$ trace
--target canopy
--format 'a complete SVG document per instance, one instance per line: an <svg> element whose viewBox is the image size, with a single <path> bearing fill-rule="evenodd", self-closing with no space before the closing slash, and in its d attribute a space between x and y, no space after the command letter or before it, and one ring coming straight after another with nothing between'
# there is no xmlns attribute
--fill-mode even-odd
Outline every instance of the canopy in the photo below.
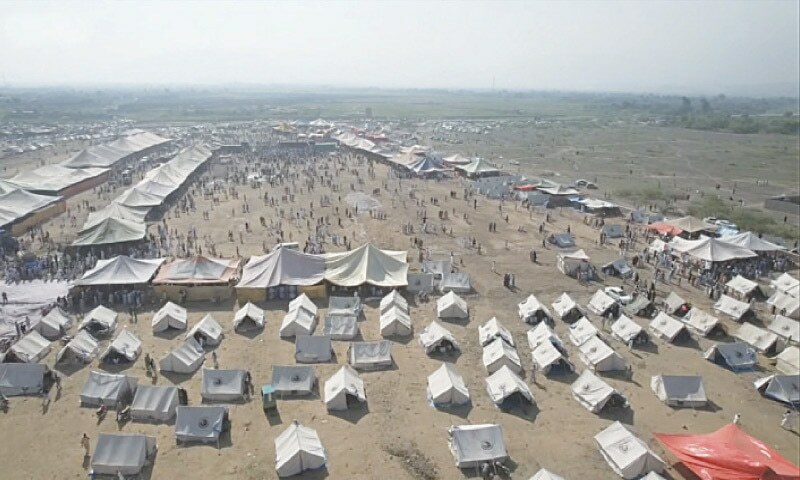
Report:
<svg viewBox="0 0 800 480"><path fill-rule="evenodd" d="M126 190L113 201L116 203L131 208L150 209L148 208L160 206L163 200L163 197L150 193L144 189L137 186Z"/></svg>
<svg viewBox="0 0 800 480"><path fill-rule="evenodd" d="M654 433L655 437L690 470L702 479L715 480L759 480L767 478L779 480L791 480L800 478L800 469L765 443L747 434L735 424L729 424L710 434L672 434Z"/></svg>
<svg viewBox="0 0 800 480"><path fill-rule="evenodd" d="M139 474L156 450L156 438L143 435L113 434L99 433L97 443L91 461L91 468L94 473L100 475L115 475L131 476Z"/></svg>
<svg viewBox="0 0 800 480"><path fill-rule="evenodd" d="M0 195L0 227L22 219L34 212L49 205L62 200L61 197L41 195L35 194L25 190L16 189Z"/></svg>
<svg viewBox="0 0 800 480"><path fill-rule="evenodd" d="M471 163L465 164L454 165L455 168L462 171L468 175L474 176L478 176L498 173L500 170L485 160L480 158L476 158Z"/></svg>
<svg viewBox="0 0 800 480"><path fill-rule="evenodd" d="M267 288L282 285L314 285L322 282L325 277L325 259L318 255L311 255L300 252L294 249L280 248L266 255L251 257L244 268L241 279L236 288Z"/></svg>
<svg viewBox="0 0 800 480"><path fill-rule="evenodd" d="M722 262L732 260L756 257L756 253L744 247L727 243L722 240L710 237L703 237L697 240L683 241L670 246L674 249L698 260L714 262Z"/></svg>
<svg viewBox="0 0 800 480"><path fill-rule="evenodd" d="M344 365L330 378L325 382L324 389L324 401L328 410L347 410L348 406L348 397L352 398L362 403L366 401L366 395L363 381L355 370L348 365Z"/></svg>
<svg viewBox="0 0 800 480"><path fill-rule="evenodd" d="M726 243L742 247L757 252L779 251L786 250L786 248L762 239L755 234L748 231L725 237L721 239Z"/></svg>
<svg viewBox="0 0 800 480"><path fill-rule="evenodd" d="M235 277L240 263L240 258L224 259L207 257L200 255L187 259L178 259L165 264L153 281L153 285L162 284L227 284Z"/></svg>
<svg viewBox="0 0 800 480"><path fill-rule="evenodd" d="M686 216L680 218L663 222L685 232L694 233L704 231L714 231L718 228L716 226L691 216Z"/></svg>
<svg viewBox="0 0 800 480"><path fill-rule="evenodd" d="M326 452L315 430L305 427L294 421L285 431L275 438L276 462L276 469L279 477L286 477L295 475L308 470L313 470L325 467L327 460Z"/></svg>
<svg viewBox="0 0 800 480"><path fill-rule="evenodd" d="M133 223L144 224L145 218L149 211L149 207L137 207L127 206L114 201L102 209L91 213L84 224L84 231L90 227L112 218L119 220L124 220Z"/></svg>
<svg viewBox="0 0 800 480"><path fill-rule="evenodd" d="M133 420L167 422L175 416L177 407L179 402L178 397L178 387L171 385L139 385L137 389L130 407L131 417Z"/></svg>
<svg viewBox="0 0 800 480"><path fill-rule="evenodd" d="M92 269L86 272L75 284L80 286L101 285L118 285L145 284L154 276L160 265L164 262L164 258L152 259L141 259L120 255L111 259L103 260L98 260L96 266Z"/></svg>
<svg viewBox="0 0 800 480"><path fill-rule="evenodd" d="M347 287L358 286L365 284L383 287L402 287L407 285L408 264L406 262L406 252L381 250L369 243L349 252L329 254L325 255L326 270L325 279L335 285Z"/></svg>
<svg viewBox="0 0 800 480"><path fill-rule="evenodd" d="M464 468L477 467L483 463L488 462L492 464L499 461L503 461L509 457L504 444L502 429L500 425L492 424L471 425L454 426L449 429L450 436L449 447L455 459L457 467Z"/></svg>
<svg viewBox="0 0 800 480"><path fill-rule="evenodd" d="M462 376L458 373L453 365L449 363L442 363L442 365L428 377L427 381L428 385L427 392L429 401L435 406L441 407L446 406L458 406L470 403L470 394Z"/></svg>
<svg viewBox="0 0 800 480"><path fill-rule="evenodd" d="M22 172L11 178L7 181L25 190L51 193L55 194L71 186L92 178L94 178L108 171L108 169L102 168L93 168L77 169L69 168L57 164L53 165L48 165L29 171Z"/></svg>
<svg viewBox="0 0 800 480"><path fill-rule="evenodd" d="M138 241L143 240L146 236L147 227L144 223L112 217L107 217L85 227L78 234L77 239L71 244L74 246L81 246L102 245Z"/></svg>

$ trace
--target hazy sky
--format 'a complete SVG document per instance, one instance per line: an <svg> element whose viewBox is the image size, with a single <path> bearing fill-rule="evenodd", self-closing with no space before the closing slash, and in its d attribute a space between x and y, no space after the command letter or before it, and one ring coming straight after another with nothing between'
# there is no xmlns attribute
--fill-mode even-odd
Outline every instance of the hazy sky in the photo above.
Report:
<svg viewBox="0 0 800 480"><path fill-rule="evenodd" d="M491 88L494 77L496 88L717 93L738 93L751 89L756 93L797 93L800 50L799 1L634 1L614 2L452 1L244 2L119 1L115 2L39 1L14 2L6 0L0 6L0 85L49 84L218 84L229 83L409 87Z"/></svg>

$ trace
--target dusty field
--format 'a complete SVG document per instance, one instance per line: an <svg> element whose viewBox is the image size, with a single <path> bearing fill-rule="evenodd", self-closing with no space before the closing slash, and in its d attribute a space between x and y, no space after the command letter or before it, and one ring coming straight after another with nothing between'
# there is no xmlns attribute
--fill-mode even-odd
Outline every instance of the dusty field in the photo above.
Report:
<svg viewBox="0 0 800 480"><path fill-rule="evenodd" d="M618 479L601 458L592 436L619 418L663 454L650 432L707 432L717 429L741 412L743 428L791 458L798 459L798 437L777 427L785 407L760 397L750 382L772 370L765 358L759 359L764 371L735 374L705 361L700 354L712 343L703 338L694 346L673 346L656 340L657 349L630 352L614 339L609 343L635 366L632 382L606 376L607 382L627 394L633 409L620 417L597 416L583 409L572 397L568 387L575 376L541 379L532 388L538 406L524 413L503 413L494 407L484 389L485 372L478 343L477 326L495 315L513 333L524 366L530 371L531 359L525 335L526 326L518 320L516 304L532 292L548 305L565 290L583 305L600 285L582 286L555 270L555 249L542 250L537 227L543 220L542 211L532 215L507 203L503 210L511 218L508 224L498 216L498 202L479 198L477 211L462 200L449 199L449 190L463 191L460 180L440 183L404 180L395 195L396 180L380 197L388 218L376 221L365 214L330 230L354 238L353 246L370 241L384 248L407 249L412 270L420 268L410 237L402 234L401 225L410 221L419 229L418 207L407 193L414 188L418 199L426 199L428 216L436 226L438 208L449 210L453 235L421 235L434 257L444 259L452 251L470 273L476 293L467 297L472 316L467 324L447 324L463 348L455 364L470 389L473 407L457 415L435 410L426 403L426 378L440 363L424 354L415 337L435 316L435 301L412 307L415 336L404 343L393 342L394 369L364 374L369 409L338 416L328 414L320 397L279 401L279 419L264 417L259 400L231 407L232 430L220 450L207 446L177 447L172 426L129 423L118 427L112 415L98 425L92 409L79 408L79 393L90 370L99 368L96 361L67 377L61 396L44 412L40 398L14 398L9 413L0 416L0 425L6 441L0 451L1 478L30 479L85 479L80 436L86 431L94 443L99 432L144 433L158 437L159 452L149 479L204 478L257 479L274 478L274 439L294 418L317 430L329 454L329 469L303 478L362 479L464 478L464 473L456 469L447 445L447 427L460 424L500 423L512 462L512 478L526 479L543 466L571 479ZM211 208L206 201L200 201L195 215L167 216L169 226L183 232L195 224L200 235L210 235L223 255L233 255L237 246L243 255L261 254L263 241L274 244L274 233L259 226L259 216L275 220L279 214L256 199L264 192L242 187L239 200L227 199L210 211L211 220L203 221L200 212ZM190 327L209 311L224 327L226 336L218 350L221 368L245 368L251 370L256 386L269 382L272 364L293 364L294 345L277 337L286 302L269 302L266 330L252 339L232 332L233 305L190 304ZM713 408L674 410L660 403L649 389L650 376L658 374L702 374ZM597 231L583 225L577 213L556 211L547 231L564 231L568 224L597 266L616 257L615 247L596 247ZM342 203L326 188L299 195L291 209L307 208L315 201L315 217L328 214L335 226L334 207L345 210L344 198L354 177L350 173L341 175ZM158 358L182 341L182 335L169 340L152 336L150 322L154 306L133 325L123 312L121 324L140 335L147 351ZM335 342L336 362L314 366L320 385L346 361L346 342ZM377 302L370 303L360 327L363 339L379 339ZM192 405L200 402L200 373L175 381L187 388ZM683 297L710 312L710 303L696 290L673 286ZM44 227L67 242L75 233L57 217ZM557 320L556 331L565 341L579 373L584 367L567 338L567 325ZM375 178L362 188L368 193L388 179L387 167L378 165ZM247 220L253 229L241 243L227 241L227 230L242 231ZM149 383L141 359L123 371ZM518 292L502 288L502 272L516 273ZM463 247L460 240L476 236L484 254ZM298 227L283 227L302 243L306 221ZM250 214L242 215L240 205L245 192L250 200ZM334 206L319 208L319 196L329 193ZM539 252L539 265L529 263L528 253L532 247ZM82 196L99 205L108 201L88 192ZM496 221L498 233L488 233L487 223ZM439 199L440 207L429 206L431 196ZM498 274L491 273L491 261L496 261ZM648 279L653 272L641 269L640 274ZM684 478L670 467L671 478ZM43 360L52 365L55 351ZM170 379L160 376L157 383L168 383ZM528 233L516 231L523 224Z"/></svg>

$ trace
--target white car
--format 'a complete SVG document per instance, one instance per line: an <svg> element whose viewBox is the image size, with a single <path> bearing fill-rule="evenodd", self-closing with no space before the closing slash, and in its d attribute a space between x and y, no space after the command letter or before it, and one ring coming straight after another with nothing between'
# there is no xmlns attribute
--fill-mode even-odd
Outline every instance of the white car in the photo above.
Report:
<svg viewBox="0 0 800 480"><path fill-rule="evenodd" d="M623 305L627 305L633 301L634 297L632 294L626 293L622 287L610 286L612 287L607 287L603 290L607 295Z"/></svg>

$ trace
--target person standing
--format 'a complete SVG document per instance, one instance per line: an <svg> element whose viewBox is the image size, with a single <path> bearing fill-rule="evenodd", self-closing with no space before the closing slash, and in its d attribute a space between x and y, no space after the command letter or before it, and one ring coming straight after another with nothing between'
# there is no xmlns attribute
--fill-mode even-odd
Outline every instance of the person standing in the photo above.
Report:
<svg viewBox="0 0 800 480"><path fill-rule="evenodd" d="M85 457L89 457L90 455L90 439L86 433L84 433L80 443L83 448L84 448L85 452Z"/></svg>

